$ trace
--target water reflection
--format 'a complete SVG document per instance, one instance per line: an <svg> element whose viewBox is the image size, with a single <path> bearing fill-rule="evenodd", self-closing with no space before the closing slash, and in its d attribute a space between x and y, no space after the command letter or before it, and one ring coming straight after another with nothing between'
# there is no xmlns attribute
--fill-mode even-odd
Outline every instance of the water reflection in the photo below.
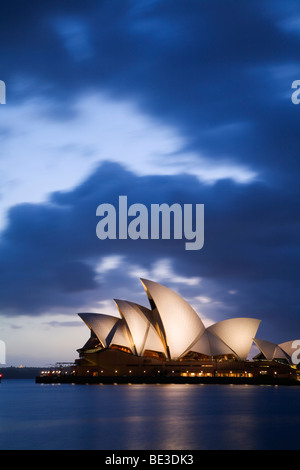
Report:
<svg viewBox="0 0 300 470"><path fill-rule="evenodd" d="M93 449L118 450L127 449L168 450L185 449L189 450L206 449L299 449L298 439L300 423L299 387L273 387L213 385L154 385L42 386L21 380L16 384L2 383L0 391L0 449Z"/></svg>
<svg viewBox="0 0 300 470"><path fill-rule="evenodd" d="M290 389L281 389L278 395L275 388L244 386L215 386L169 385L151 386L135 385L130 387L119 386L110 396L111 411L106 424L111 437L115 436L115 448L135 449L246 449L277 448L276 440L284 448L293 448L297 438L287 439L287 435L291 435L296 423L300 424L298 395ZM284 398L286 392L293 400L288 403ZM104 386L105 394L109 391ZM292 403L297 405L292 410Z"/></svg>

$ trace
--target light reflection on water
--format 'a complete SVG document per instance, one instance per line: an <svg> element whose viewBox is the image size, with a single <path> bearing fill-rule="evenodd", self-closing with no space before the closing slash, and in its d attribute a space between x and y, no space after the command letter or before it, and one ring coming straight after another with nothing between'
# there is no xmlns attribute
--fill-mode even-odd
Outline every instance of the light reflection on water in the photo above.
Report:
<svg viewBox="0 0 300 470"><path fill-rule="evenodd" d="M208 449L299 449L300 412L300 387L278 387L235 385L99 385L42 385L26 380L4 380L0 386L0 449L65 449L146 450Z"/></svg>

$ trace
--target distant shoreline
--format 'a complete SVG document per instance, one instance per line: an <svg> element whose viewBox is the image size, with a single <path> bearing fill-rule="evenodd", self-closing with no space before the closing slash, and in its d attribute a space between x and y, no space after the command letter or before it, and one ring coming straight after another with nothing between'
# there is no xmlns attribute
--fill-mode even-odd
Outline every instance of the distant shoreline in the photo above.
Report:
<svg viewBox="0 0 300 470"><path fill-rule="evenodd" d="M41 374L41 371L45 369L44 367L28 367L24 366L24 367L9 366L7 367L1 367L0 370L0 374L2 374L2 380L9 379L35 379L36 377L37 376Z"/></svg>

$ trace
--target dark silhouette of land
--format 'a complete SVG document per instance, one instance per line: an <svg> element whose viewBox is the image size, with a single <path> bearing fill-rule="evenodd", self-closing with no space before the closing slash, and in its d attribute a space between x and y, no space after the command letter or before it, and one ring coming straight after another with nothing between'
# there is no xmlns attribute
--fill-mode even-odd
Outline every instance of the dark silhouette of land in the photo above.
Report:
<svg viewBox="0 0 300 470"><path fill-rule="evenodd" d="M2 380L9 379L34 379L37 377L36 376L40 375L42 370L45 368L41 367L17 367L11 366L9 367L1 367L0 370L0 374L2 374Z"/></svg>

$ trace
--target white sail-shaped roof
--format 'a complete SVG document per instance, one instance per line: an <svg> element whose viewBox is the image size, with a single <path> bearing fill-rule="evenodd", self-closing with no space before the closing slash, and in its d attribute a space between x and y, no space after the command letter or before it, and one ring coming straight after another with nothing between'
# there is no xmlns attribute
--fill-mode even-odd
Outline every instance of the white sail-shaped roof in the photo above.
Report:
<svg viewBox="0 0 300 470"><path fill-rule="evenodd" d="M189 347L204 332L205 328L200 318L191 306L180 296L165 286L149 280L141 279L151 305L154 309L156 306L162 325L161 330L161 334L164 338L167 346L170 358L175 360L179 358Z"/></svg>
<svg viewBox="0 0 300 470"><path fill-rule="evenodd" d="M104 348L109 347L110 341L109 336L113 328L116 324L120 318L109 315L98 313L79 313L79 315L86 324L95 334Z"/></svg>
<svg viewBox="0 0 300 470"><path fill-rule="evenodd" d="M125 320L132 337L133 344L137 355L141 355L145 349L148 349L161 352L166 352L158 335L150 321L152 314L151 310L147 309L147 308L131 302L115 299L115 302L121 315Z"/></svg>
<svg viewBox="0 0 300 470"><path fill-rule="evenodd" d="M274 357L275 350L278 349L276 344L265 340L258 339L254 339L254 342L260 350L264 356L267 360L272 360Z"/></svg>
<svg viewBox="0 0 300 470"><path fill-rule="evenodd" d="M207 331L205 331L200 337L200 338L195 341L188 349L188 350L183 353L183 356L189 352L190 351L196 352L202 354L209 356L211 356L211 348L209 340Z"/></svg>
<svg viewBox="0 0 300 470"><path fill-rule="evenodd" d="M293 341L289 341L282 343L281 343L278 345L283 352L285 353L285 357L287 357L292 363L292 357L299 347L300 343L300 340L291 340Z"/></svg>
<svg viewBox="0 0 300 470"><path fill-rule="evenodd" d="M188 350L209 356L214 356L230 354L235 354L233 350L226 345L222 340L207 330L203 334Z"/></svg>
<svg viewBox="0 0 300 470"><path fill-rule="evenodd" d="M146 336L144 345L141 354L145 354L143 353L147 350L163 353L167 357L167 353L162 341L161 340L153 326L150 323L148 329Z"/></svg>
<svg viewBox="0 0 300 470"><path fill-rule="evenodd" d="M124 319L119 319L112 331L112 335L110 341L110 346L114 345L123 346L131 350L131 352L134 352L134 346L132 342L131 336L125 321Z"/></svg>
<svg viewBox="0 0 300 470"><path fill-rule="evenodd" d="M207 332L208 337L212 356L224 355L231 354L235 354L235 352L226 344L225 344L223 340L211 333L211 332L207 331L206 334Z"/></svg>
<svg viewBox="0 0 300 470"><path fill-rule="evenodd" d="M166 336L164 327L159 313L157 308L155 306L148 317L156 332L163 346L163 347L167 358L169 356L167 343L166 340Z"/></svg>
<svg viewBox="0 0 300 470"><path fill-rule="evenodd" d="M239 359L246 360L250 351L253 341L260 323L260 320L251 318L234 318L221 321L212 325L207 328L207 331L219 338L232 350Z"/></svg>
<svg viewBox="0 0 300 470"><path fill-rule="evenodd" d="M92 313L82 313L78 314L97 337L104 348L108 348L114 345L126 347L133 353L142 356L146 350L161 352L169 359L178 360L191 351L211 356L234 354L238 359L246 360L254 340L263 353L268 359L283 357L290 359L294 350L292 341L277 345L266 341L254 339L261 320L250 318L236 318L221 321L205 328L199 316L189 304L179 295L163 285L149 280L141 279L144 288L150 303L151 309L142 306L129 301L115 300L120 313L121 318L109 315Z"/></svg>
<svg viewBox="0 0 300 470"><path fill-rule="evenodd" d="M282 349L278 344L274 353L274 359L285 359L291 362L291 355L289 354L283 349Z"/></svg>
<svg viewBox="0 0 300 470"><path fill-rule="evenodd" d="M283 343L277 344L269 342L265 340L255 339L255 343L258 347L262 353L268 360L279 359L283 359L287 360L292 364L292 355L296 350L295 343L298 343L298 341L288 341ZM300 345L300 339L299 342Z"/></svg>

